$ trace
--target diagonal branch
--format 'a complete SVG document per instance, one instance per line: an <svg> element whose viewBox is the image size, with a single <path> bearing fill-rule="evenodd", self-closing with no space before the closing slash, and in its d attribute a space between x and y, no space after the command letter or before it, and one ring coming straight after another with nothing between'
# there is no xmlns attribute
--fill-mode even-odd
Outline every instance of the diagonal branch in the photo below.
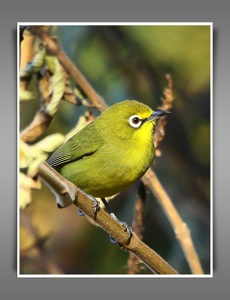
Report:
<svg viewBox="0 0 230 300"><path fill-rule="evenodd" d="M159 274L177 274L177 272L162 258L154 251L145 244L133 233L131 238L127 239L127 233L122 225L118 221L113 219L105 210L100 208L98 212L94 213L92 206L92 200L84 193L73 184L64 178L57 172L53 169L46 163L42 163L39 168L38 175L52 188L55 193L57 193L63 197L68 205L72 203L82 210L83 212L95 222L104 230L115 239L122 248L123 249L131 252L137 256L152 272ZM70 195L69 201L65 198Z"/></svg>

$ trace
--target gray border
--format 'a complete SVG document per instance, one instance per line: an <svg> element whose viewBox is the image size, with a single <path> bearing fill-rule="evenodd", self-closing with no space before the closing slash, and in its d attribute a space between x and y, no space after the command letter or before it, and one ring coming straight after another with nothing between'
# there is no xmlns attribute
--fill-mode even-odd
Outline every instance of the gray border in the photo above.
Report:
<svg viewBox="0 0 230 300"><path fill-rule="evenodd" d="M229 104L227 87L229 83L229 20L229 4L225 1L221 0L215 3L196 1L189 3L182 1L162 1L158 4L144 0L136 3L130 1L94 1L90 3L86 0L82 3L76 2L67 3L67 1L58 4L54 2L40 1L31 5L31 1L24 1L16 2L9 0L1 6L1 36L1 94L2 98L1 121L1 135L2 139L1 156L1 172L2 176L1 195L2 204L0 222L1 241L0 246L0 273L0 294L8 298L23 297L37 299L52 297L56 298L90 296L116 298L120 296L125 297L139 297L144 295L155 296L161 295L164 299L168 296L172 296L189 299L209 297L211 299L219 298L229 290L229 276L230 266L228 254L230 249L228 215L230 203L226 196L228 195L227 184L228 177L227 170L227 161L229 150L228 128L229 124L228 108ZM16 94L16 21L101 21L147 21L151 22L176 21L213 22L215 34L214 39L214 139L214 259L214 279L76 279L16 279L16 167L16 108L15 104Z"/></svg>

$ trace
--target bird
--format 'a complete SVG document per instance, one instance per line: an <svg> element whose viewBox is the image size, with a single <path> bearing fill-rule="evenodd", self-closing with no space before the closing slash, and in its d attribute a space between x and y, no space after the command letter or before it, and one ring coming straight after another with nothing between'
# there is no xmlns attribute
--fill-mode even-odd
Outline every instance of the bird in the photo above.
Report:
<svg viewBox="0 0 230 300"><path fill-rule="evenodd" d="M126 100L116 103L107 108L104 112L85 127L69 139L54 152L46 162L64 177L86 193L96 198L101 198L110 214L112 210L105 200L106 197L109 197L121 192L133 184L143 176L153 162L154 156L154 142L153 144L154 130L157 119L170 113L169 111L163 110L159 110L153 111L150 107L143 103L135 100Z"/></svg>

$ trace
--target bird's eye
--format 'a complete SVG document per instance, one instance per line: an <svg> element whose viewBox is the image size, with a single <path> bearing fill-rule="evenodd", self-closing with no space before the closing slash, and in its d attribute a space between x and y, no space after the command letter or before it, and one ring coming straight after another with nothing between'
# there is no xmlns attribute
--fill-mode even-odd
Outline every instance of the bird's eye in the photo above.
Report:
<svg viewBox="0 0 230 300"><path fill-rule="evenodd" d="M139 116L135 115L131 116L129 119L129 123L131 127L136 128L140 127L142 123L142 121Z"/></svg>

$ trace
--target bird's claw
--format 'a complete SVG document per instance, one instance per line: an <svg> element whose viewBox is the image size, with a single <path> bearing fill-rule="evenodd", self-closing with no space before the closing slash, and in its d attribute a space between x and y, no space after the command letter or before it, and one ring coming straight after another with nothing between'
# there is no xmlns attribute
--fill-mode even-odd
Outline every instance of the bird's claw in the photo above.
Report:
<svg viewBox="0 0 230 300"><path fill-rule="evenodd" d="M110 235L109 236L110 242L113 244L117 244L118 243L116 239L112 237L114 236Z"/></svg>
<svg viewBox="0 0 230 300"><path fill-rule="evenodd" d="M129 242L132 236L132 229L127 223L119 221L120 224L124 227L124 231L127 232L128 236L127 241Z"/></svg>
<svg viewBox="0 0 230 300"><path fill-rule="evenodd" d="M132 228L126 223L121 221L116 217L114 213L109 214L120 224L124 227L124 229L128 234L127 242L129 242L131 238L132 234ZM111 242L111 243L115 244L118 243L117 240L110 235L109 237Z"/></svg>
<svg viewBox="0 0 230 300"><path fill-rule="evenodd" d="M98 210L100 206L100 202L95 199L96 198L91 197L91 200L93 201L93 205L92 207L94 215ZM78 215L80 216L84 216L85 214L82 210L78 208Z"/></svg>
<svg viewBox="0 0 230 300"><path fill-rule="evenodd" d="M132 236L132 232L133 232L131 227L126 223L124 222L120 222L121 224L124 228L128 235L128 239L127 239L129 242Z"/></svg>
<svg viewBox="0 0 230 300"><path fill-rule="evenodd" d="M118 220L119 223L123 226L125 231L126 231L128 235L127 239L127 243L129 242L132 236L132 228L130 226L129 227L127 223L123 222L122 222ZM111 243L116 244L119 242L112 236L110 234L109 236Z"/></svg>
<svg viewBox="0 0 230 300"><path fill-rule="evenodd" d="M94 198L93 199L93 205L92 209L93 207L93 212L94 214L99 210L100 206L100 202Z"/></svg>
<svg viewBox="0 0 230 300"><path fill-rule="evenodd" d="M78 215L80 216L84 216L85 214L82 210L78 208Z"/></svg>

